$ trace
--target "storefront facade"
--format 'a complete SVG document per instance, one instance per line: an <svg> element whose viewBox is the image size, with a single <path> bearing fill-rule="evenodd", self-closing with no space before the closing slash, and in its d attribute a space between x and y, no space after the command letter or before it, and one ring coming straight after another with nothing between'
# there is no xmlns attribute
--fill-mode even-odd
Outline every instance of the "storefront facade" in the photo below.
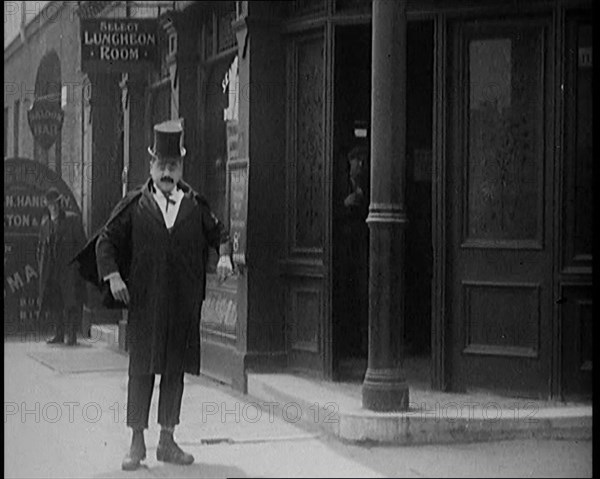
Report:
<svg viewBox="0 0 600 479"><path fill-rule="evenodd" d="M459 391L480 387L533 397L568 397L591 394L591 166L591 30L589 2L528 2L517 9L492 2L476 6L467 2L378 2L314 2L282 7L246 4L249 44L240 45L253 55L253 38L276 31L285 46L285 180L284 243L279 261L286 368L330 379L343 378L344 353L354 359L365 353L363 344L348 347L353 329L364 330L364 319L352 317L352 311L363 311L344 287L349 282L343 252L349 241L340 206L346 193L348 171L344 153L361 142L356 126L367 122L371 156L370 255L371 316L368 362L374 389L402 390L402 373L394 373L402 355L430 347L433 387ZM370 48L360 48L370 38L390 55L370 58ZM247 331L253 331L254 314L247 315ZM272 54L268 69L277 63Z"/></svg>
<svg viewBox="0 0 600 479"><path fill-rule="evenodd" d="M501 2L386 2L322 0L287 2L183 2L156 14L164 40L160 63L154 71L120 78L123 107L123 157L129 189L145 179L152 124L170 118L185 118L186 179L203 193L233 232L236 274L221 285L211 273L201 323L203 373L244 391L248 371L295 371L331 381L366 372L366 390L383 391L391 408L397 396L408 392L400 365L404 356L425 353L430 357L433 388L458 391L481 388L529 396L563 398L591 394L592 241L591 232L591 3L574 1L532 1L508 8ZM357 183L350 173L349 152L367 147L368 180L361 188L370 192L370 208L361 221L350 223L346 199ZM378 391L366 398L377 403Z"/></svg>

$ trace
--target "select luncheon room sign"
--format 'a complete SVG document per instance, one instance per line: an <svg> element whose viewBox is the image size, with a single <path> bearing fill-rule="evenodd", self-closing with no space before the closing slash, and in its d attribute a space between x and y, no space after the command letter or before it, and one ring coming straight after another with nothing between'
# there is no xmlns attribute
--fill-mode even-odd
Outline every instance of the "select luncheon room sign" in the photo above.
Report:
<svg viewBox="0 0 600 479"><path fill-rule="evenodd" d="M157 21L153 19L95 19L81 19L81 43L82 67L84 71L121 71L125 72L141 68L146 68L156 64L158 56L159 41Z"/></svg>

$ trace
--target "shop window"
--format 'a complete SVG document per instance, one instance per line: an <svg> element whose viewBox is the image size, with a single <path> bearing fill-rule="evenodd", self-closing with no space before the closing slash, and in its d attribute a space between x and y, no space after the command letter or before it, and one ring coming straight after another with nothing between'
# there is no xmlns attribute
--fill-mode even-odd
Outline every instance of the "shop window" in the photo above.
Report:
<svg viewBox="0 0 600 479"><path fill-rule="evenodd" d="M223 111L228 107L228 95L223 91L222 83L229 70L231 59L227 61L220 62L214 66L210 75L207 92L206 111L206 167L205 189L209 202L216 215L223 220L226 216L226 177L227 155L226 124Z"/></svg>

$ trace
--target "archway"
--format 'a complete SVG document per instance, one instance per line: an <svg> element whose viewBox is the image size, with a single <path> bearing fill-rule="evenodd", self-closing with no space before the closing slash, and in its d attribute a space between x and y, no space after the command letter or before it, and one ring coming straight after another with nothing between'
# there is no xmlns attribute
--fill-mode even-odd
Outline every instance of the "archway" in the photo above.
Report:
<svg viewBox="0 0 600 479"><path fill-rule="evenodd" d="M52 50L43 56L38 67L35 84L33 108L36 104L43 104L45 108L56 112L61 111L61 99L62 83L60 59L56 51ZM34 160L38 161L52 168L60 175L62 167L61 156L62 152L61 123L57 135L51 145L49 140L42 141L34 136Z"/></svg>

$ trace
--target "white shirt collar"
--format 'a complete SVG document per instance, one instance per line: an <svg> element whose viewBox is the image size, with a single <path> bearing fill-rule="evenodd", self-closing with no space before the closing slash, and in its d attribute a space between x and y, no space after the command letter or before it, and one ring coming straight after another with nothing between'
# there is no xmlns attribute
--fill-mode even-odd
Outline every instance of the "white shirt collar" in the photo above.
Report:
<svg viewBox="0 0 600 479"><path fill-rule="evenodd" d="M183 196L183 192L179 187L177 184L173 190L172 190L170 198L176 201L179 201ZM159 189L157 185L153 182L152 185L153 190L153 195L162 199L165 199L165 196L163 192Z"/></svg>

